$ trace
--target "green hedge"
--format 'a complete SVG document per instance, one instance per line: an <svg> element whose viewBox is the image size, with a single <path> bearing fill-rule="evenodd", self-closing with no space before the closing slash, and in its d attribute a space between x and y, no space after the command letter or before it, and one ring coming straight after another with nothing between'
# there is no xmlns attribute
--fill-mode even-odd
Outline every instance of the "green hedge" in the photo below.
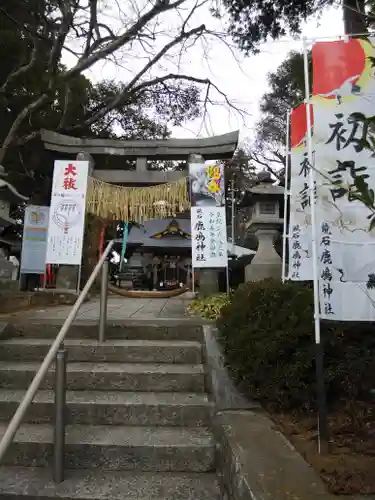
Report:
<svg viewBox="0 0 375 500"><path fill-rule="evenodd" d="M186 312L190 315L196 315L206 319L215 320L220 316L221 311L224 306L230 302L230 299L228 295L223 293L219 293L208 296L200 297L191 302L188 306Z"/></svg>
<svg viewBox="0 0 375 500"><path fill-rule="evenodd" d="M289 282L284 284L275 280L266 280L256 283L250 283L240 286L234 294L230 303L223 308L218 322L219 336L225 352L227 363L241 390L251 398L259 400L264 404L282 410L303 410L315 408L316 383L315 378L315 353L313 311L313 292L311 286ZM325 372L328 404L333 405L343 398L352 400L368 397L369 390L375 388L375 325L368 323L349 323L321 322L321 332L325 353Z"/></svg>

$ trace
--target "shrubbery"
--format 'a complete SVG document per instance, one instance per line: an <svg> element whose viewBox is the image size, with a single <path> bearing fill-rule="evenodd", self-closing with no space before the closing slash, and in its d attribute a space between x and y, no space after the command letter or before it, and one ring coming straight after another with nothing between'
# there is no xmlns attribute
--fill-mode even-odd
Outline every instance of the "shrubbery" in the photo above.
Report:
<svg viewBox="0 0 375 500"><path fill-rule="evenodd" d="M189 305L187 309L187 313L197 315L207 319L216 320L220 315L222 308L229 303L230 300L227 294L216 294L208 296L201 297L196 299Z"/></svg>
<svg viewBox="0 0 375 500"><path fill-rule="evenodd" d="M218 321L219 335L231 371L241 390L248 396L274 408L286 410L303 410L315 408L315 354L313 308L313 292L311 286L289 282L284 284L275 280L267 280L256 283L248 283L239 287L228 304L222 308L220 317ZM328 403L332 406L343 398L352 400L368 396L369 390L375 388L375 325L367 323L348 323L322 322L321 331L325 352L325 371Z"/></svg>

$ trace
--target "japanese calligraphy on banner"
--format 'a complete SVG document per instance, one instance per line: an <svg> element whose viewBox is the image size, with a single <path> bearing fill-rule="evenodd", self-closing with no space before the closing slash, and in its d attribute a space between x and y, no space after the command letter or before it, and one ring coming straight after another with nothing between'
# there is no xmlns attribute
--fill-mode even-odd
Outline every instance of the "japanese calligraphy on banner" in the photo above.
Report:
<svg viewBox="0 0 375 500"><path fill-rule="evenodd" d="M310 168L306 143L307 128L306 111L306 106L303 104L293 109L291 115L291 132L290 136L291 156L290 210L289 233L289 261L288 265L289 273L289 279L296 281L305 281L313 279L311 213L310 200L309 177Z"/></svg>
<svg viewBox="0 0 375 500"><path fill-rule="evenodd" d="M359 120L353 113L361 113L366 116L373 114L371 110L375 109L375 85L374 72L370 58L375 57L374 38L315 43L312 50L313 71L314 145L318 195L317 212L317 240L321 316L326 319L337 320L375 320L375 229L370 230L371 211L357 197L358 193L357 186L364 183L371 189L375 190L375 161L371 151L364 147L363 139L367 139L371 131L367 123Z"/></svg>
<svg viewBox="0 0 375 500"><path fill-rule="evenodd" d="M89 162L85 161L63 161L59 160L55 161L52 188L51 203L49 217L49 226L46 263L51 264L81 265L84 230L85 209Z"/></svg>
<svg viewBox="0 0 375 500"><path fill-rule="evenodd" d="M49 207L30 205L25 208L24 223L21 257L21 265L20 272L23 274L44 274L46 266L46 257L47 239L49 215Z"/></svg>
<svg viewBox="0 0 375 500"><path fill-rule="evenodd" d="M204 267L208 268L227 267L228 263L227 254L227 235L225 205L224 174L224 169L222 165L214 165L211 163L193 163L189 165L189 172L191 191L191 223L192 245L192 257L193 267L200 268Z"/></svg>

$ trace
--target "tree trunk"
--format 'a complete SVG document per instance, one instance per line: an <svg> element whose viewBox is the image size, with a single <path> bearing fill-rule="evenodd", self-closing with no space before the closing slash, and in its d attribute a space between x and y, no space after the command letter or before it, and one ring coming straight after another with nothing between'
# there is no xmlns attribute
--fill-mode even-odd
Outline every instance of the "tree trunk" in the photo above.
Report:
<svg viewBox="0 0 375 500"><path fill-rule="evenodd" d="M367 32L366 20L365 11L365 0L343 0L343 6L344 28L346 34L362 34Z"/></svg>

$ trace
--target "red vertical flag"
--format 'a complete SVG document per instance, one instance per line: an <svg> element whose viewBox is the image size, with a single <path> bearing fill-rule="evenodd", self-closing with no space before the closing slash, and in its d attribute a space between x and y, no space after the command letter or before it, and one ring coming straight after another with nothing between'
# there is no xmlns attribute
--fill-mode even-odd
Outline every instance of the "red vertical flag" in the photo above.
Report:
<svg viewBox="0 0 375 500"><path fill-rule="evenodd" d="M295 148L302 145L307 135L307 127L306 104L301 104L293 109L291 115L291 149ZM311 104L310 106L311 125L313 125L313 119L314 121L313 113L313 109Z"/></svg>
<svg viewBox="0 0 375 500"><path fill-rule="evenodd" d="M335 99L338 95L345 96L356 91L356 84L363 73L365 69L366 59L366 55L362 45L359 39L351 39L346 41L344 40L325 42L319 42L313 45L312 50L313 72L313 95L318 95L330 99Z"/></svg>

